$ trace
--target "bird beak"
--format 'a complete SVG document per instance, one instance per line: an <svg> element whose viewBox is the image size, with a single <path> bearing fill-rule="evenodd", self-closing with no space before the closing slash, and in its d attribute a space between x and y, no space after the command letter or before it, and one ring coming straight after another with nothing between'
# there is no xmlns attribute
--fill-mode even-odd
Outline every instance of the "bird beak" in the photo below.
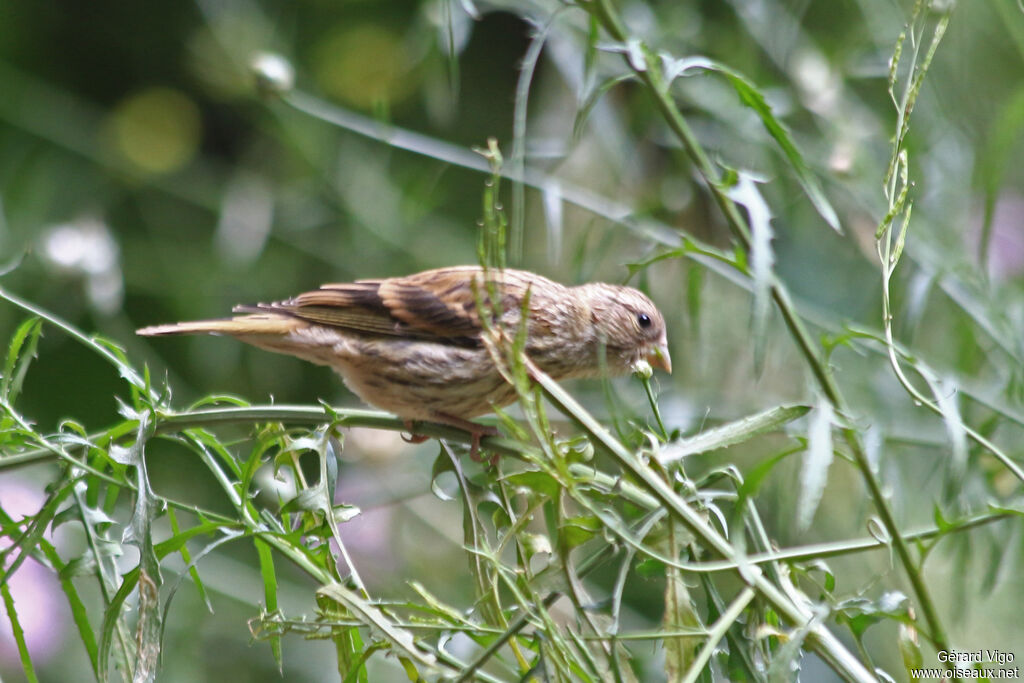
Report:
<svg viewBox="0 0 1024 683"><path fill-rule="evenodd" d="M657 346L653 347L648 353L646 358L652 367L660 368L671 375L672 369L671 357L668 350L667 343L663 342Z"/></svg>

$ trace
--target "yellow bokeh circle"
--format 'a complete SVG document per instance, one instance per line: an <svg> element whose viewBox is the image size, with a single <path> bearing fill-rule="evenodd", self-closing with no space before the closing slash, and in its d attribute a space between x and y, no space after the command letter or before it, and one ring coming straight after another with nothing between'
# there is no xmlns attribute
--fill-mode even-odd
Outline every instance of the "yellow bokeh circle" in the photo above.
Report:
<svg viewBox="0 0 1024 683"><path fill-rule="evenodd" d="M166 87L153 87L135 93L118 104L111 114L110 125L113 145L118 155L140 170L150 173L161 174L176 171L191 161L198 151L201 131L200 113L194 102L181 92Z"/></svg>

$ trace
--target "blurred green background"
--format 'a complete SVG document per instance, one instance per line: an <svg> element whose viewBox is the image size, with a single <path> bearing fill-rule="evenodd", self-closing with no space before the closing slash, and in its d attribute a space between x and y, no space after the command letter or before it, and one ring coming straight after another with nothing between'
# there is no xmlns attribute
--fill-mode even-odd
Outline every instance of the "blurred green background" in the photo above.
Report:
<svg viewBox="0 0 1024 683"><path fill-rule="evenodd" d="M485 175L450 164L446 142L468 150L494 136L513 165L518 81L538 30L545 38L531 78L521 146L526 165L549 174L542 190L527 189L521 206L505 181L502 196L514 225L521 220L523 250L513 263L567 282L626 280L625 264L645 260L686 233L730 249L722 218L642 89L625 82L599 98L577 136L575 119L601 80L623 69L611 51L589 51L587 17L556 2L299 2L32 3L0 1L0 246L1 286L89 331L106 335L171 386L181 406L210 393L236 394L254 402L359 404L328 371L219 338L139 339L132 332L141 325L225 315L234 304L283 298L325 282L403 274L437 266L474 262ZM809 318L836 334L846 322L880 329L880 279L873 234L885 208L882 186L896 115L886 90L887 64L912 3L887 1L619 2L631 32L678 57L705 54L743 73L758 86L787 125L839 214L844 234L828 230L756 119L723 80L700 75L676 82L677 100L717 162L757 174L774 215L776 268ZM897 334L933 365L1020 411L1024 192L1024 15L1015 1L997 0L959 5L921 95L910 135L916 201L906 264L896 277ZM665 420L684 431L787 401L813 401L809 378L776 318L770 322L764 368L754 371L748 291L686 262L664 260L637 278L667 314L675 375L658 377ZM430 467L437 445L407 446L394 435L356 431L346 441L340 497L367 511L345 528L357 562L382 594L401 597L414 579L452 601L467 601L459 505L430 495ZM831 357L907 529L930 523L950 451L941 419L915 409L880 354L840 349ZM171 607L163 664L163 680L279 679L268 647L250 643L245 625L262 593L251 555L227 548L199 565L216 594L212 616L186 585ZM966 649L1020 645L1019 529L995 525L949 543L927 572L952 636ZM28 378L20 409L45 430L67 417L97 428L114 421L123 384L110 368L67 337L48 329ZM837 461L814 527L800 534L793 523L798 458L775 469L759 498L773 538L785 545L863 536L868 508L854 469ZM377 140L347 130L255 88L251 64L263 52L289 59L302 97L378 120ZM218 495L207 473L170 449L149 459L157 491L202 500ZM903 579L883 552L835 561L841 591L877 596ZM953 509L974 512L1017 487L982 459L972 461ZM75 680L85 661L72 631L53 630L36 655L47 680ZM322 680L333 665L330 645L292 638L285 641L286 680ZM657 222L652 234L558 199L570 187L629 208L631 219ZM654 579L628 592L637 625L659 620L661 591ZM691 467L757 463L783 441L707 457ZM426 135L421 155L387 144L392 125ZM5 498L46 478L26 470L1 475ZM615 384L624 407L646 417L642 389L627 380ZM597 382L572 387L599 416L609 414ZM0 675L17 681L19 666L9 642L0 640ZM300 578L284 598L295 613L309 608L311 598ZM0 338L6 339L24 314L6 303L0 306ZM994 429L994 437L1020 456L1020 429ZM40 610L48 627L68 617L56 606ZM974 403L963 414L969 422L989 419ZM892 631L876 635L882 652Z"/></svg>

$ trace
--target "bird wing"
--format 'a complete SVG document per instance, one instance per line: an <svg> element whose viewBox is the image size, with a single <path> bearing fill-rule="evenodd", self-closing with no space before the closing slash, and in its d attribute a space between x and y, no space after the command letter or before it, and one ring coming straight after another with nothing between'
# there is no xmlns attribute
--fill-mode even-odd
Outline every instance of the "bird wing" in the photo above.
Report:
<svg viewBox="0 0 1024 683"><path fill-rule="evenodd" d="M326 284L317 290L301 294L289 300L250 307L237 307L236 311L272 311L288 314L313 323L337 327L367 334L466 341L476 339L481 329L472 282L483 283L482 269L469 266L437 269L408 276L377 280L362 280L351 283ZM498 285L503 310L516 310L529 283L528 278L518 272L506 271L502 275L496 270L488 279ZM486 289L477 284L480 294L486 300Z"/></svg>
<svg viewBox="0 0 1024 683"><path fill-rule="evenodd" d="M365 333L383 335L399 335L398 324L382 301L379 294L380 281L323 285L319 290L302 293L286 301L260 305L261 310L269 307L278 312L284 312L309 322Z"/></svg>

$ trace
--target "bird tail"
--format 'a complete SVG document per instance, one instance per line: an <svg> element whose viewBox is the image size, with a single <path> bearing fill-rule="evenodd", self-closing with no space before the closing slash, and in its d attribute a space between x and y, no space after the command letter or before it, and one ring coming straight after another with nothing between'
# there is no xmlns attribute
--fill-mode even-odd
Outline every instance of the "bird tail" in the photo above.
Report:
<svg viewBox="0 0 1024 683"><path fill-rule="evenodd" d="M182 322L145 327L137 330L137 334L143 336L166 336L192 334L220 334L234 336L284 335L294 331L298 328L304 326L303 322L293 317L275 314L262 313L229 318Z"/></svg>

